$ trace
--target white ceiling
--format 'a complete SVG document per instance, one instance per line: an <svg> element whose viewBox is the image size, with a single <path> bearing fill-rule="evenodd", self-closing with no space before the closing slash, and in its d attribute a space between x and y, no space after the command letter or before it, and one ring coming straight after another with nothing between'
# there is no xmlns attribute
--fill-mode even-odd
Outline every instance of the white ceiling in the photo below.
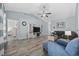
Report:
<svg viewBox="0 0 79 59"><path fill-rule="evenodd" d="M31 3L7 3L9 4L5 4L5 9L8 10L21 12L27 13L31 13L37 11L39 6L40 6L40 4L36 4L35 2L35 4Z"/></svg>
<svg viewBox="0 0 79 59"><path fill-rule="evenodd" d="M74 16L76 11L76 4L74 3L54 3L48 4L34 3L8 3L4 4L5 6L5 8L6 10L15 11L27 13L40 13L42 11L40 10L42 5L46 5L49 12L50 12L54 13L52 14L54 18L61 18L59 19L64 18L66 18L72 16Z"/></svg>

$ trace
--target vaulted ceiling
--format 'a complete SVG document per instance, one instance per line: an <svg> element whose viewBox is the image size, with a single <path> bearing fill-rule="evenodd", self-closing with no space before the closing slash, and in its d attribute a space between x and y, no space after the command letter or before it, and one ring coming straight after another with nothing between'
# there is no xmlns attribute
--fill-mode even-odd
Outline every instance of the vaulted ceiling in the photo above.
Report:
<svg viewBox="0 0 79 59"><path fill-rule="evenodd" d="M42 5L46 5L48 11L51 12L53 17L56 18L62 19L72 16L74 16L76 11L76 4L74 3L52 3L48 4L36 3L5 3L4 6L5 4L5 9L9 11L15 11L19 12L28 13L36 14L41 13L42 9L41 10Z"/></svg>

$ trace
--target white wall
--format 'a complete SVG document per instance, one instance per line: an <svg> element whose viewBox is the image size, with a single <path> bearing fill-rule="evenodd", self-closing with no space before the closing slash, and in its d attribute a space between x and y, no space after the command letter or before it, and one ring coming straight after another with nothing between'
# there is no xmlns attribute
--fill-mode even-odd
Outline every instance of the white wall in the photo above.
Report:
<svg viewBox="0 0 79 59"><path fill-rule="evenodd" d="M78 23L77 21L78 24L78 30L76 31L79 37L79 3L77 3L77 13L76 11L77 15Z"/></svg>
<svg viewBox="0 0 79 59"><path fill-rule="evenodd" d="M64 31L69 30L67 31L71 30L70 31L72 30L73 31L77 30L78 22L77 24L76 13L76 3L57 3L53 4L50 4L50 11L52 11L53 14L49 17L49 18L51 25L49 25L50 27L49 31L52 31L56 30L60 31ZM63 28L57 28L56 25L57 22L65 22L65 27ZM54 26L55 28L56 29L53 28ZM53 9L51 9L51 8L52 8Z"/></svg>
<svg viewBox="0 0 79 59"><path fill-rule="evenodd" d="M17 28L16 31L16 35L17 33L16 38L19 39L27 39L28 37L28 27L28 23L26 19L22 19L22 18L18 20L16 28ZM26 26L24 26L22 25L22 21L25 21L27 24Z"/></svg>
<svg viewBox="0 0 79 59"><path fill-rule="evenodd" d="M78 8L77 12L78 22L78 31L79 29L79 2L78 4Z"/></svg>

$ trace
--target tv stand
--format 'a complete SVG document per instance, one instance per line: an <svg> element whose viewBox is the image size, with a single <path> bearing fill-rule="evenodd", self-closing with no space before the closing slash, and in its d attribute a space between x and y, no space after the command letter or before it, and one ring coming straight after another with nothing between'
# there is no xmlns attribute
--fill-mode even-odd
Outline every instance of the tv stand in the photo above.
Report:
<svg viewBox="0 0 79 59"><path fill-rule="evenodd" d="M38 34L37 32L37 37L40 36L40 31Z"/></svg>

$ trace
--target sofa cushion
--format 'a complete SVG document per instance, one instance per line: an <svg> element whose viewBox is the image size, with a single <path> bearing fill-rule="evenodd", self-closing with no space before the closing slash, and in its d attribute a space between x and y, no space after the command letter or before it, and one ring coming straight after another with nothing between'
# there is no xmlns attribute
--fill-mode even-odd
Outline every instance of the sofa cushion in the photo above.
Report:
<svg viewBox="0 0 79 59"><path fill-rule="evenodd" d="M48 55L51 56L68 56L68 55L65 50L64 47L54 42L49 42L48 45Z"/></svg>
<svg viewBox="0 0 79 59"><path fill-rule="evenodd" d="M73 56L77 55L75 56L79 55L79 38L74 38L76 39L71 40L66 47L66 49L65 50L72 56Z"/></svg>
<svg viewBox="0 0 79 59"><path fill-rule="evenodd" d="M64 39L59 39L55 42L57 43L65 47L66 47L69 41L68 41Z"/></svg>

